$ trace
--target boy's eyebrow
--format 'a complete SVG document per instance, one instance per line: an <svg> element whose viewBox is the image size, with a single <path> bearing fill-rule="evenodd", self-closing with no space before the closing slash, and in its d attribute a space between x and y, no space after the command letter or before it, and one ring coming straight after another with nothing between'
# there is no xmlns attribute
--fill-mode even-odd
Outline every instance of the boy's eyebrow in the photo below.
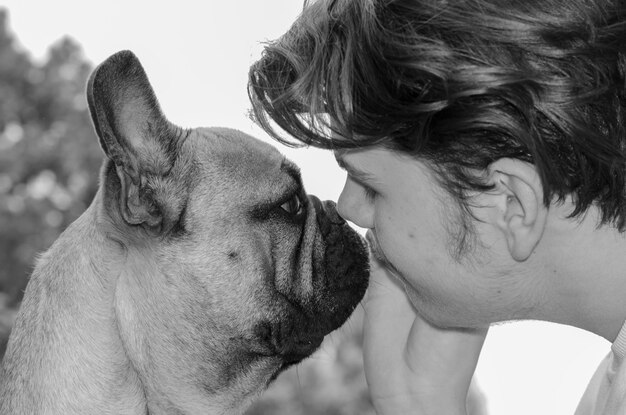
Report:
<svg viewBox="0 0 626 415"><path fill-rule="evenodd" d="M348 172L349 176L359 182L371 183L376 181L372 174L362 170L357 167L352 165L348 162L339 154L335 154L335 156L338 166L342 169Z"/></svg>

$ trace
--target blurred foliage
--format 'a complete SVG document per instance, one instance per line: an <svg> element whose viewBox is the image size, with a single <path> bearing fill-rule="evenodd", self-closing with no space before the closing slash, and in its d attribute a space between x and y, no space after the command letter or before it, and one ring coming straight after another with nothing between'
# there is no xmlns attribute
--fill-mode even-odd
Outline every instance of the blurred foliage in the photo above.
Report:
<svg viewBox="0 0 626 415"><path fill-rule="evenodd" d="M80 46L69 38L62 39L51 46L44 62L35 63L28 54L20 49L8 26L8 13L0 8L0 295L0 308L8 307L4 313L0 313L0 353L4 352L5 342L2 335L10 324L13 310L20 302L37 253L46 250L67 225L81 214L95 194L102 154L90 122L85 94L85 85L92 68L83 56Z"/></svg>
<svg viewBox="0 0 626 415"><path fill-rule="evenodd" d="M84 59L80 46L70 39L62 39L51 47L45 62L36 65L26 53L19 50L9 29L6 11L0 11L0 291L7 294L9 306L17 304L20 300L33 264L35 255L49 247L63 229L85 209L95 193L102 154L91 125L84 90L92 66Z"/></svg>
<svg viewBox="0 0 626 415"><path fill-rule="evenodd" d="M44 62L38 63L18 47L8 25L8 13L0 7L0 359L4 352L9 331L37 254L47 249L67 225L77 218L86 208L95 194L103 155L90 122L85 94L85 86L92 67L84 57L80 45L67 37L52 45ZM348 327L332 334L314 356L282 374L246 415L374 415L368 396L362 367L359 313Z"/></svg>

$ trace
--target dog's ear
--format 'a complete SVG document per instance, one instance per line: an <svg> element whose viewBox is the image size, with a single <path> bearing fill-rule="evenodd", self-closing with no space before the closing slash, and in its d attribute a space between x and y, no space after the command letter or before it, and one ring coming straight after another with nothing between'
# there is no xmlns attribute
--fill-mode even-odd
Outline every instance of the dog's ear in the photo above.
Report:
<svg viewBox="0 0 626 415"><path fill-rule="evenodd" d="M154 193L150 188L149 182L167 176L174 164L183 132L183 130L170 123L163 114L144 70L136 56L131 51L122 51L111 56L94 70L87 84L87 97L92 120L101 145L108 158L114 163L121 184L120 211L125 221L131 225L146 225L149 229L161 231L164 219L164 207L154 199Z"/></svg>

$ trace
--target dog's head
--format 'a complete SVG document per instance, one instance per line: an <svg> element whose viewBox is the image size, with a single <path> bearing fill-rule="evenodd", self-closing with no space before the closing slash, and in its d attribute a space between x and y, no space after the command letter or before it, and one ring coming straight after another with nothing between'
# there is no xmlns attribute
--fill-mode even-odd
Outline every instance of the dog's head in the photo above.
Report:
<svg viewBox="0 0 626 415"><path fill-rule="evenodd" d="M96 68L88 84L88 100L95 128L107 157L102 174L102 221L108 226L110 238L118 242L122 253L114 305L123 349L146 392L150 405L168 410L237 413L285 368L312 354L328 333L342 325L365 293L368 271L366 247L362 239L339 217L332 202L323 202L305 193L297 167L271 146L235 130L222 128L182 129L165 119L140 63L131 52L119 52Z"/></svg>

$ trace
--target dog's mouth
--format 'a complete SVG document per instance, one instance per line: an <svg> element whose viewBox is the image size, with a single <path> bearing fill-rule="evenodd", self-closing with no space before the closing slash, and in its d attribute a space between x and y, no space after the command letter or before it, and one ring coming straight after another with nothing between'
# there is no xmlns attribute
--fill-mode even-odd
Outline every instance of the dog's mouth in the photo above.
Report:
<svg viewBox="0 0 626 415"><path fill-rule="evenodd" d="M331 201L321 202L316 197L310 197L311 201L315 205L320 232L323 238L325 247L321 273L323 282L319 289L320 294L317 313L320 318L326 319L328 332L335 330L347 320L363 297L367 287L369 275L369 259L367 243L364 238L351 228L347 223L337 212L335 203Z"/></svg>
<svg viewBox="0 0 626 415"><path fill-rule="evenodd" d="M257 322L252 331L251 352L261 358L274 359L278 365L276 371L271 377L270 382L281 372L290 366L298 363L315 352L322 343L326 335L338 328L348 319L361 300L367 288L369 273L368 251L366 241L340 217L333 202L322 202L314 197L309 197L311 208L315 210L317 220L316 241L316 248L307 255L312 255L311 262L310 281L306 281L308 288L305 292L297 287L291 287L292 291L287 293L279 293L281 299L279 309L268 319Z"/></svg>
<svg viewBox="0 0 626 415"><path fill-rule="evenodd" d="M322 333L317 331L305 331L301 328L307 325L306 317L293 317L282 319L274 322L266 321L259 323L255 326L255 336L262 348L259 353L268 356L278 356L285 362L291 364L297 363L314 352L320 345L326 333ZM303 316L302 312L294 315L297 316Z"/></svg>
<svg viewBox="0 0 626 415"><path fill-rule="evenodd" d="M313 252L311 289L304 296L300 294L283 295L285 311L280 319L258 323L255 328L255 336L265 355L279 357L283 363L282 369L299 362L317 350L326 335L338 328L347 320L361 300L366 291L369 273L368 251L366 241L348 225L338 214L334 203L328 201L323 203L311 195L310 202L316 213L321 248Z"/></svg>

